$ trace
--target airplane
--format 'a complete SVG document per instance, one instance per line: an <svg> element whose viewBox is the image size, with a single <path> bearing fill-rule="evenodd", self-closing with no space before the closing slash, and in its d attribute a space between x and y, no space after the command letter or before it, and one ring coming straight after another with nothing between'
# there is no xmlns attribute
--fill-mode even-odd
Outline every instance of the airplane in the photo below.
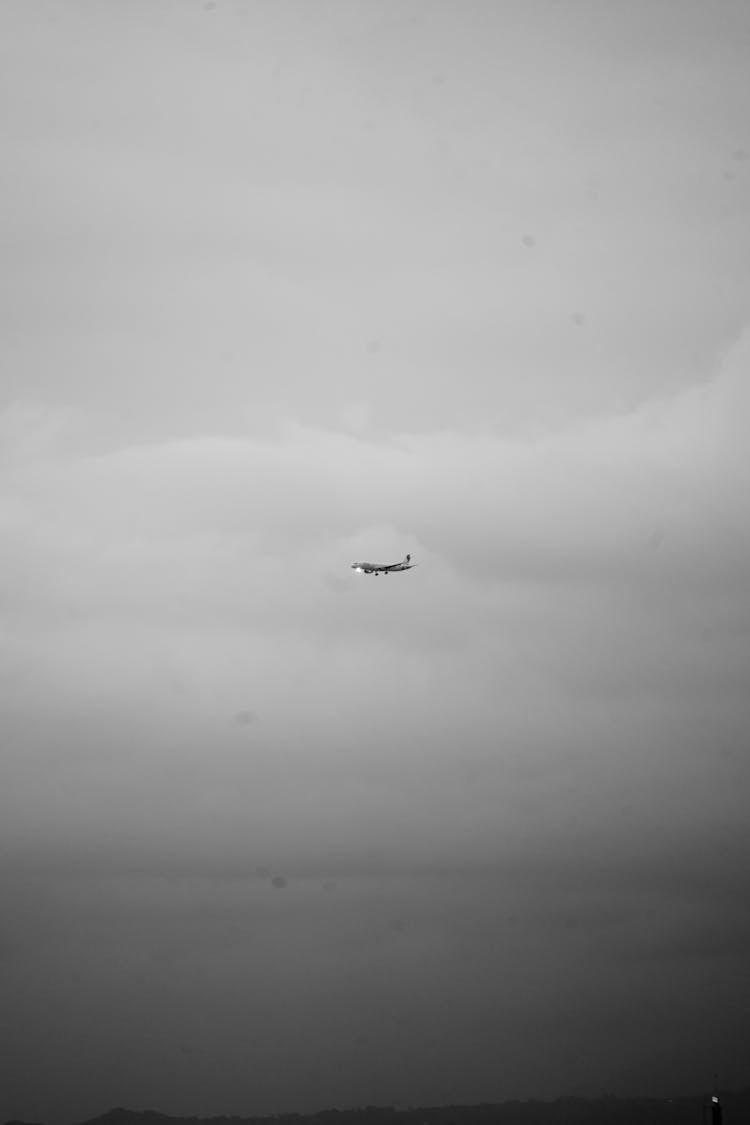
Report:
<svg viewBox="0 0 750 1125"><path fill-rule="evenodd" d="M394 564L375 564L368 562L354 562L350 567L359 573L373 574L377 576L381 572L385 574L392 572L398 572L410 569L417 565L410 562L411 558L411 554L407 554L402 561Z"/></svg>

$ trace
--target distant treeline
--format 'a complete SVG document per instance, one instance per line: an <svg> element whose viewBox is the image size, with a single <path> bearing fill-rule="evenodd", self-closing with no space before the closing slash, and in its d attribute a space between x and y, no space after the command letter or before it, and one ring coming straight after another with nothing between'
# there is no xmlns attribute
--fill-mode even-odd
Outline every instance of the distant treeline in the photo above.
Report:
<svg viewBox="0 0 750 1125"><path fill-rule="evenodd" d="M671 1098L624 1098L610 1097L595 1099L568 1097L550 1101L531 1100L502 1102L497 1104L462 1105L400 1109L390 1106L367 1106L343 1110L329 1109L307 1115L292 1113L259 1117L219 1116L208 1118L168 1116L155 1111L137 1111L116 1108L81 1125L711 1125L707 1096L696 1095ZM723 1125L747 1125L750 1121L750 1087L744 1090L722 1094ZM25 1125L14 1120L5 1125Z"/></svg>

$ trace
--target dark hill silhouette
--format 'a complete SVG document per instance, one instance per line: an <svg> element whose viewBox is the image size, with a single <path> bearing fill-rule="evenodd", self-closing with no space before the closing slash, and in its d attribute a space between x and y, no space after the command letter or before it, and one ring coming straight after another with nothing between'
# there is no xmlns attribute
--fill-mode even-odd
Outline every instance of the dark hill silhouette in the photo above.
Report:
<svg viewBox="0 0 750 1125"><path fill-rule="evenodd" d="M434 1106L397 1109L391 1106L368 1106L346 1109L327 1109L311 1114L291 1113L261 1116L174 1117L152 1110L137 1111L119 1107L80 1125L700 1125L708 1121L707 1108L710 1094L706 1093L672 1098L640 1097L621 1097L587 1098L572 1096L546 1101L530 1099L468 1105ZM722 1093L723 1125L744 1125L750 1121L750 1086L742 1090ZM10 1121L5 1125L29 1125L19 1121Z"/></svg>

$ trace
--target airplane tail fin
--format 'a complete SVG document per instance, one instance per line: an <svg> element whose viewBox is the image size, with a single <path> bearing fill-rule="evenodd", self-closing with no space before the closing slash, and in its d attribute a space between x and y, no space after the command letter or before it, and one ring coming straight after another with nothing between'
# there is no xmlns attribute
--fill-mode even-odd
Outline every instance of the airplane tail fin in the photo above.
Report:
<svg viewBox="0 0 750 1125"><path fill-rule="evenodd" d="M406 554L403 560L401 560L405 563L409 563L411 558L411 554Z"/></svg>

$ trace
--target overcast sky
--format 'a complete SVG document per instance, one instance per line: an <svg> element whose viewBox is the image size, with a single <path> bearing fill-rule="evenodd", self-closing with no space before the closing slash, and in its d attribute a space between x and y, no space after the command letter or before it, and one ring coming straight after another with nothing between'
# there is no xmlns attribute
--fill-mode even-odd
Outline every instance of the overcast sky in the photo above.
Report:
<svg viewBox="0 0 750 1125"><path fill-rule="evenodd" d="M750 8L744 0L132 0L9 0L0 6L2 161L0 300L0 772L0 1115L65 1125L119 1104L193 1114L310 1111L331 1105L435 1103L581 1093L701 1090L717 1071L727 1084L745 1082L750 1025L750 706ZM411 551L415 572L373 579L350 571L352 559L396 560Z"/></svg>

